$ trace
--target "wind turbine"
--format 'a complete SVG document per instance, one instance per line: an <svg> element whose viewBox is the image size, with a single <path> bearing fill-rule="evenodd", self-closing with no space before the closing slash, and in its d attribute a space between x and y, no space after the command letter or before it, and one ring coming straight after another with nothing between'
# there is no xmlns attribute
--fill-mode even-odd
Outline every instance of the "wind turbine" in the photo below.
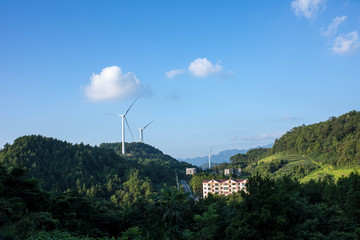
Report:
<svg viewBox="0 0 360 240"><path fill-rule="evenodd" d="M126 117L127 114L134 104L138 99L139 98L136 98L124 114L120 115L115 115L111 114L111 115L116 116L118 116L122 118L122 154L125 154L125 121L126 123L133 138L134 138L128 123Z"/></svg>
<svg viewBox="0 0 360 240"><path fill-rule="evenodd" d="M213 147L211 147L211 148L208 158L209 156L209 171L211 168L211 161L212 151Z"/></svg>
<svg viewBox="0 0 360 240"><path fill-rule="evenodd" d="M144 139L143 138L143 130L147 128L145 127L148 127L153 121L154 123L154 120L152 121L146 125L146 126L142 128L138 128L140 133L140 143L143 143Z"/></svg>

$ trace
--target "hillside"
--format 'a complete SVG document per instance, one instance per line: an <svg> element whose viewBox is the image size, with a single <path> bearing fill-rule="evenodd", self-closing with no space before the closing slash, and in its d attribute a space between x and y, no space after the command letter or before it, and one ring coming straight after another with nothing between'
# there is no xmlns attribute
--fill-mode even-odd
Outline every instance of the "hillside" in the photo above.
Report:
<svg viewBox="0 0 360 240"><path fill-rule="evenodd" d="M253 148L248 149L244 149L238 150L240 149L231 149L222 151L217 154L212 155L211 161L213 166L213 163L219 164L224 163L229 163L231 157L237 154L244 154L250 150L258 148L271 148L274 144L270 144L265 146L260 146ZM201 156L203 157L198 157L182 159L180 157L178 160L192 164L201 167L205 169L208 168L208 156Z"/></svg>
<svg viewBox="0 0 360 240"><path fill-rule="evenodd" d="M143 144L130 144L128 149L132 156L127 157L121 156L111 149L104 147L112 144L102 144L102 147L94 147L82 144L73 144L55 139L32 135L21 137L15 140L13 144L6 144L0 152L0 162L8 166L23 166L28 172L29 177L40 179L42 188L47 191L61 192L72 190L92 196L108 199L112 197L114 201L121 198L121 201L128 201L135 197L127 194L134 187L133 195L146 194L151 193L156 185L161 184L175 185L175 168L181 175L185 170L184 165L150 146Z"/></svg>
<svg viewBox="0 0 360 240"><path fill-rule="evenodd" d="M236 154L241 153L246 153L247 150L243 149L242 150L234 149L230 149L232 150L228 150L222 151L217 154L212 155L212 163L218 163L229 162L230 157ZM201 156L203 157L198 157L182 159L180 157L178 160L192 164L200 167L205 164L206 166L206 163L208 167L208 156Z"/></svg>
<svg viewBox="0 0 360 240"><path fill-rule="evenodd" d="M360 169L360 112L352 111L337 117L330 117L327 121L309 125L307 126L303 125L292 129L285 134L279 139L275 140L274 146L260 155L253 157L250 151L245 154L237 154L231 158L231 167L235 168L240 167L248 174L260 174L275 177L280 177L287 175L306 181L313 179L323 178L329 175L337 179L340 177L349 175L353 171Z"/></svg>
<svg viewBox="0 0 360 240"><path fill-rule="evenodd" d="M140 239L182 239L186 240L203 239L286 239L322 239L326 240L339 239L360 239L360 215L359 210L360 178L359 174L352 174L335 182L328 179L313 181L303 184L288 177L273 179L267 177L253 176L248 179L247 192L238 192L226 197L214 196L210 195L206 200L195 201L182 191L178 191L174 188L166 188L157 194L152 195L149 199L143 198L131 204L113 204L113 201L101 200L73 192L58 193L41 191L37 184L37 180L27 178L23 169L19 168L7 168L0 164L0 239L13 240L24 240L62 239L79 240ZM203 175L194 177L207 177Z"/></svg>
<svg viewBox="0 0 360 240"><path fill-rule="evenodd" d="M352 111L337 117L330 117L327 121L309 125L296 127L289 131L279 139L275 141L272 151L273 154L284 152L288 154L308 155L313 157L317 161L324 164L329 164L335 166L347 167L353 166L358 167L360 164L360 112Z"/></svg>
<svg viewBox="0 0 360 240"><path fill-rule="evenodd" d="M126 143L125 147L126 151L126 159L132 161L130 162L135 162L143 167L145 175L149 177L153 182L157 184L162 184L170 181L169 180L175 181L175 169L180 179L186 178L186 167L195 167L190 164L185 162L181 162L164 153L158 149L146 144L137 142L132 143ZM121 143L100 143L100 148L110 149L115 151L119 155L121 155ZM172 181L173 185L176 183Z"/></svg>

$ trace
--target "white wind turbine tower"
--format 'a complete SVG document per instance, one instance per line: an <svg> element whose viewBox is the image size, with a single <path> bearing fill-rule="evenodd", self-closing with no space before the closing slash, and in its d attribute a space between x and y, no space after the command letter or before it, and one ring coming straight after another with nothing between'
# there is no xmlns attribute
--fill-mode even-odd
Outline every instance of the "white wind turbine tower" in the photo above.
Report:
<svg viewBox="0 0 360 240"><path fill-rule="evenodd" d="M211 168L211 161L212 151L213 147L211 147L211 148L208 158L209 156L209 171Z"/></svg>
<svg viewBox="0 0 360 240"><path fill-rule="evenodd" d="M140 133L140 143L143 143L144 141L143 134L143 130L147 128L153 121L154 123L154 120L152 121L146 125L146 126L142 128L138 128Z"/></svg>
<svg viewBox="0 0 360 240"><path fill-rule="evenodd" d="M137 97L124 114L120 115L116 115L110 114L114 116L118 116L122 118L122 154L125 154L125 121L127 125L130 131L130 132L132 136L132 133L126 118L126 116L129 111L134 104L138 99Z"/></svg>

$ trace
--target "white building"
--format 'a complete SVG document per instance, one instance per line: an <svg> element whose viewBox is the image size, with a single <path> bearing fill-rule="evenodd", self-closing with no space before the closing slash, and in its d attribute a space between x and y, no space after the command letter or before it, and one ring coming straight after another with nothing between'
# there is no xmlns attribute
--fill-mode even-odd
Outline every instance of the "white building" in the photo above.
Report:
<svg viewBox="0 0 360 240"><path fill-rule="evenodd" d="M196 172L196 168L186 168L186 175L194 175Z"/></svg>
<svg viewBox="0 0 360 240"><path fill-rule="evenodd" d="M247 179L241 179L243 180L237 179L219 180L215 180L213 179L211 180L204 180L203 183L203 198L206 198L210 193L213 194L225 195L226 196L231 194L242 190L246 191L246 187Z"/></svg>
<svg viewBox="0 0 360 240"><path fill-rule="evenodd" d="M224 175L227 176L231 174L232 172L233 174L233 169L224 169Z"/></svg>

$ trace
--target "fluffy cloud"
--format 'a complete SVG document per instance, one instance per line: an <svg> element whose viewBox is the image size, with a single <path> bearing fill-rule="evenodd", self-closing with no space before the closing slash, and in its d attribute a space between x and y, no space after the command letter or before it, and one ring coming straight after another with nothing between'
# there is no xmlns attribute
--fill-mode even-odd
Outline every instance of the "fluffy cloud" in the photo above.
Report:
<svg viewBox="0 0 360 240"><path fill-rule="evenodd" d="M191 74L192 74L198 77L205 77L212 74L218 73L222 70L222 66L219 63L213 64L206 58L198 58L191 62L188 68Z"/></svg>
<svg viewBox="0 0 360 240"><path fill-rule="evenodd" d="M183 69L175 69L171 70L167 72L166 73L166 77L171 79L172 78L173 78L178 75L182 74L186 71Z"/></svg>
<svg viewBox="0 0 360 240"><path fill-rule="evenodd" d="M326 31L323 31L323 35L326 36L332 36L336 34L337 32L338 26L347 19L347 16L344 16L340 17L338 16L332 20L328 27Z"/></svg>
<svg viewBox="0 0 360 240"><path fill-rule="evenodd" d="M320 7L320 6L326 2L326 0L295 0L291 2L291 5L297 16L305 16L306 18L310 18L314 16Z"/></svg>
<svg viewBox="0 0 360 240"><path fill-rule="evenodd" d="M90 78L90 85L85 88L85 94L90 100L95 101L100 101L116 99L122 99L136 95L142 86L140 81L136 78L135 74L130 72L124 74L119 66L111 66L103 69L100 74L93 74Z"/></svg>
<svg viewBox="0 0 360 240"><path fill-rule="evenodd" d="M354 31L344 36L338 36L334 41L334 45L332 49L333 53L338 54L344 54L352 52L356 50L359 46L360 45L359 38L357 31Z"/></svg>

